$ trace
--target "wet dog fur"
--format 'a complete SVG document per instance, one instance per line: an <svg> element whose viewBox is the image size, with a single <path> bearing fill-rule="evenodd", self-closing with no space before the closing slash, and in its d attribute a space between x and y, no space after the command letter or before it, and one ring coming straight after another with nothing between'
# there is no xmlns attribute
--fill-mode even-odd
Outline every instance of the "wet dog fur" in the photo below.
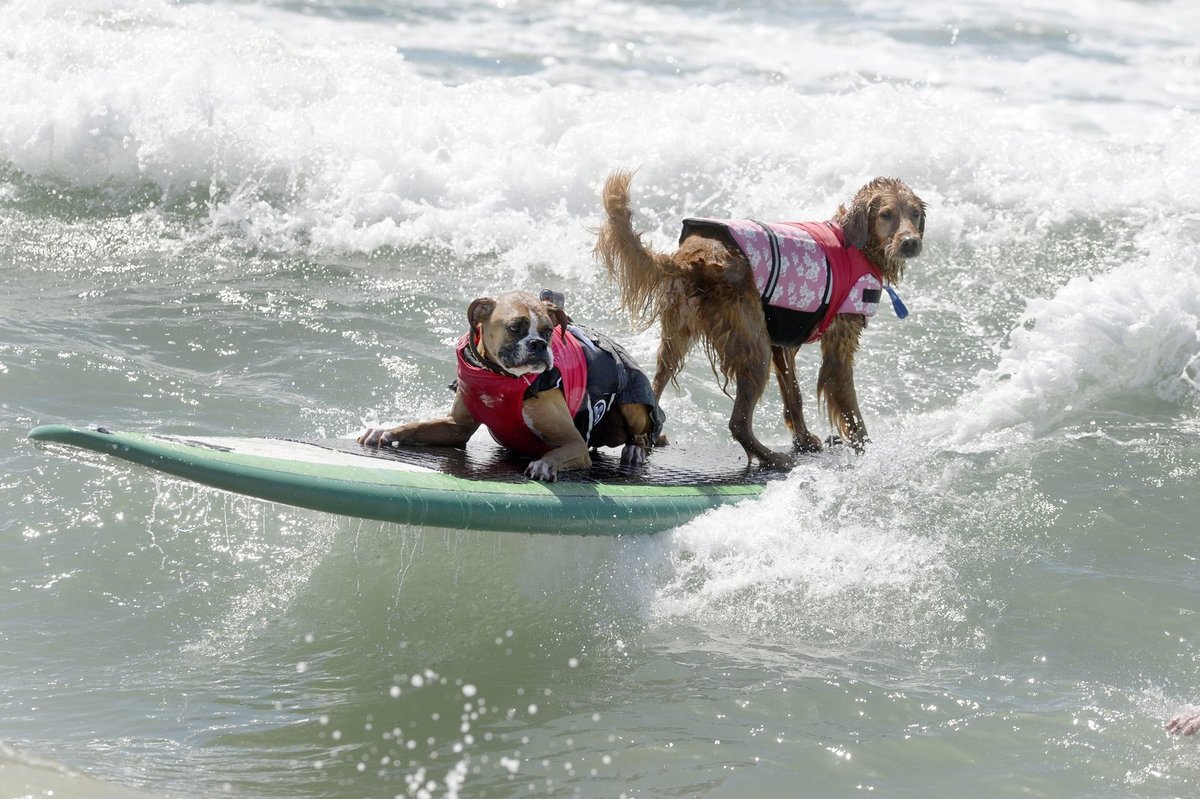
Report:
<svg viewBox="0 0 1200 799"><path fill-rule="evenodd" d="M661 253L648 249L633 226L629 189L633 173L619 170L608 178L601 193L606 218L599 231L594 254L619 286L623 308L647 326L659 321L662 331L652 388L659 399L667 383L674 381L691 346L700 341L726 388L731 381L736 391L728 429L750 458L769 468L788 468L794 464L793 454L770 451L753 433L753 414L774 369L783 400L785 423L792 435L794 452L820 451L823 442L806 425L794 366L798 347L776 345L769 340L760 298L749 263L729 234L705 229L690 234L673 254ZM847 245L857 247L880 272L885 283L894 286L902 280L907 260L921 254L927 205L900 180L880 177L864 185L847 205L840 205L832 220L843 229ZM820 340L822 358L816 391L841 439L861 452L869 438L857 400L853 368L866 317L854 314L839 314Z"/></svg>

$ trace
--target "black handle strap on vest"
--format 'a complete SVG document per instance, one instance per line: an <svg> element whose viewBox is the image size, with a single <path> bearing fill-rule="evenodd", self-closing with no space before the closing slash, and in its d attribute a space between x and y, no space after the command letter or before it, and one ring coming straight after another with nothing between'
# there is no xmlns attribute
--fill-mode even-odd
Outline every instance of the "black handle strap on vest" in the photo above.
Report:
<svg viewBox="0 0 1200 799"><path fill-rule="evenodd" d="M765 233L768 238L771 260L767 277L764 287L760 293L764 304L774 294L781 276L782 267L779 242L776 233L770 226L755 220L750 220Z"/></svg>

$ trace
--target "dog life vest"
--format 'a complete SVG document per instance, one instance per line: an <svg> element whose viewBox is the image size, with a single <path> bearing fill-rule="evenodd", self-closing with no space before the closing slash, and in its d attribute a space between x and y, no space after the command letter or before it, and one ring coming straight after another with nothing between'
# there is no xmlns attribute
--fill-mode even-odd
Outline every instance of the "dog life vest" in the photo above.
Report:
<svg viewBox="0 0 1200 799"><path fill-rule="evenodd" d="M876 315L883 288L882 273L867 260L859 249L846 245L842 228L830 222L762 223L750 220L684 219L680 242L694 232L716 228L729 233L751 265L756 286L761 296L770 339L775 345L796 346L819 339L839 314L855 314L868 317Z"/></svg>
<svg viewBox="0 0 1200 799"><path fill-rule="evenodd" d="M531 386L542 377L542 372L515 376L474 364L465 357L471 334L466 334L457 343L457 386L466 408L475 420L485 425L495 440L503 446L525 455L539 457L550 449L528 426L523 416L523 402ZM561 388L568 409L573 419L580 410L587 393L587 365L581 344L573 335L565 334L563 328L555 326L550 343L554 367L561 376Z"/></svg>

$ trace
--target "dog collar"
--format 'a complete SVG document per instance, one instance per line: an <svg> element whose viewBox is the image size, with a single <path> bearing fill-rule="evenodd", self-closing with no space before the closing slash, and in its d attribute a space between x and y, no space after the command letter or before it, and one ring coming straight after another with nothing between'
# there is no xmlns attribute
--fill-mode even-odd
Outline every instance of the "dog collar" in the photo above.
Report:
<svg viewBox="0 0 1200 799"><path fill-rule="evenodd" d="M516 379L517 376L506 370L497 363L489 358L482 357L478 349L477 342L474 335L469 335L465 349L465 354L469 362L476 366L505 377Z"/></svg>

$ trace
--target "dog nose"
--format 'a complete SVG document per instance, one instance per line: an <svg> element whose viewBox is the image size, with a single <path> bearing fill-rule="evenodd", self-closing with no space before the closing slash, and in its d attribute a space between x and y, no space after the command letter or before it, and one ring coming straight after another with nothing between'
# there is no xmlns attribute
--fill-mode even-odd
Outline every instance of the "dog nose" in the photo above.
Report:
<svg viewBox="0 0 1200 799"><path fill-rule="evenodd" d="M903 240L900 247L901 255L906 258L910 258L915 257L920 254L922 247L922 243L920 239L916 237L911 237Z"/></svg>
<svg viewBox="0 0 1200 799"><path fill-rule="evenodd" d="M545 340L538 338L531 338L528 344L528 349L532 352L544 352L547 348L547 343Z"/></svg>

